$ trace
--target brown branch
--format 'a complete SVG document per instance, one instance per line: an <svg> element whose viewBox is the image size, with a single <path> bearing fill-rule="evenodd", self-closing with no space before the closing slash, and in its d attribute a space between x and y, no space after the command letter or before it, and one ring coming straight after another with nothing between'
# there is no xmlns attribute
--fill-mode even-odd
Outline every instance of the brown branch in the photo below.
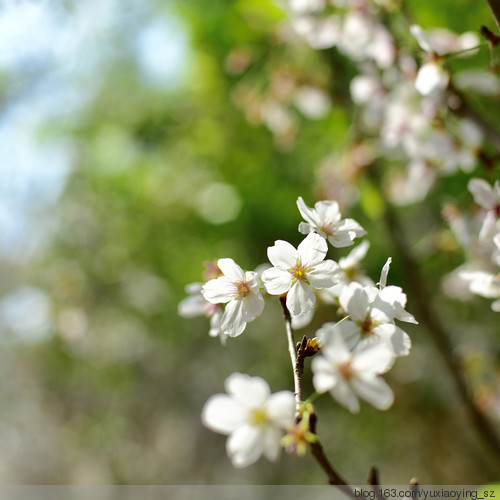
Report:
<svg viewBox="0 0 500 500"><path fill-rule="evenodd" d="M294 380L295 395L297 406L297 420L301 420L301 415L299 411L302 400L302 377L304 369L304 361L305 357L312 355L309 351L309 343L305 335L296 348L293 342L293 333L291 325L291 316L286 304L286 296L281 296L280 301L283 311L287 335L289 352L293 370ZM324 452L323 448L315 431L317 418L314 413L309 416L309 424L311 432L315 435L314 442L309 443L311 453L326 474L330 485L338 486L345 492L354 498L354 493L345 480L338 474L330 463Z"/></svg>
<svg viewBox="0 0 500 500"><path fill-rule="evenodd" d="M497 23L500 27L500 0L487 0L488 3L491 9Z"/></svg>
<svg viewBox="0 0 500 500"><path fill-rule="evenodd" d="M442 325L432 305L432 299L425 285L417 264L407 241L405 231L393 208L382 192L381 197L385 202L384 219L399 259L404 270L415 301L419 321L425 326L433 342L441 356L446 366L464 406L477 433L482 439L485 445L500 459L500 438L492 426L490 422L474 403L470 396L460 362L453 354L453 348L446 331ZM380 181L376 172L372 171L371 173L377 187L381 191Z"/></svg>
<svg viewBox="0 0 500 500"><path fill-rule="evenodd" d="M463 94L457 90L454 86L450 84L449 92L453 95L459 98L459 103L457 107L450 107L449 110L461 116L469 119L475 123L485 136L495 148L496 150L500 152L500 131L489 122L475 110L470 105Z"/></svg>

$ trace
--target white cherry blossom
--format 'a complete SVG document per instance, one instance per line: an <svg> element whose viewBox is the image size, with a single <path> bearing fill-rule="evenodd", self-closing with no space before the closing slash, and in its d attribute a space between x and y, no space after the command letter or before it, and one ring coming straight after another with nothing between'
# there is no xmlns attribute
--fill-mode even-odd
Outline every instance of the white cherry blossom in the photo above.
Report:
<svg viewBox="0 0 500 500"><path fill-rule="evenodd" d="M415 82L415 87L420 94L426 96L445 89L449 82L449 75L442 65L439 61L431 60L431 61L424 63L419 70Z"/></svg>
<svg viewBox="0 0 500 500"><path fill-rule="evenodd" d="M314 306L316 298L313 288L319 289L331 287L340 280L338 263L331 260L324 260L328 249L326 241L316 233L310 233L299 245L296 250L289 242L277 240L273 246L268 248L267 255L274 267L263 272L262 277L266 291L272 295L281 295L286 293L286 304L288 309L293 316L299 316L308 313Z"/></svg>
<svg viewBox="0 0 500 500"><path fill-rule="evenodd" d="M254 463L263 455L269 460L274 461L278 459L281 447L280 442L284 430L294 421L296 406L294 395L289 391L283 391L272 394L266 381L259 377L253 377L239 373L234 373L225 380L225 387L227 394L216 394L209 398L203 408L201 417L204 425L213 431L229 436L226 442L226 451L234 466L240 468L248 466Z"/></svg>
<svg viewBox="0 0 500 500"><path fill-rule="evenodd" d="M353 219L347 219L341 220L341 214L339 208L338 203L334 201L320 201L315 204L314 209L307 206L300 196L297 201L297 205L302 216L308 222L301 222L299 226L299 231L303 234L307 234L311 232L316 232L325 238L335 247L344 247L352 245L355 238L365 235L366 231Z"/></svg>
<svg viewBox="0 0 500 500"><path fill-rule="evenodd" d="M252 321L261 314L264 308L264 300L260 291L260 280L257 273L251 271L245 272L230 258L218 259L218 265L224 276L209 281L203 287L201 293L206 300L214 304L226 303L220 326L223 333L232 337L240 335L244 330L248 322Z"/></svg>
<svg viewBox="0 0 500 500"><path fill-rule="evenodd" d="M321 349L321 354L312 360L313 382L316 391L323 393L329 391L334 399L354 413L358 412L360 408L359 397L380 410L386 410L391 406L394 400L394 395L391 389L380 376L391 368L394 361L394 356L391 350L385 343L364 341L353 352L348 348L340 331L334 331L328 342Z"/></svg>
<svg viewBox="0 0 500 500"><path fill-rule="evenodd" d="M337 303L337 299L343 287L353 281L360 283L364 286L373 286L374 282L369 277L365 275L361 268L361 261L366 255L370 246L369 241L365 240L360 244L353 248L351 252L347 256L340 258L338 262L340 270L340 282L329 288L321 290L319 293L320 299L327 303L332 304Z"/></svg>
<svg viewBox="0 0 500 500"><path fill-rule="evenodd" d="M351 318L338 324L338 329L345 339L349 339L350 347L354 347L361 339L370 338L383 341L392 348L394 355L399 356L405 356L409 354L411 346L411 341L407 333L395 324L393 320L406 303L406 298L399 287L387 287L382 290L372 287L363 287L359 283L353 282L343 288L338 300L342 308Z"/></svg>

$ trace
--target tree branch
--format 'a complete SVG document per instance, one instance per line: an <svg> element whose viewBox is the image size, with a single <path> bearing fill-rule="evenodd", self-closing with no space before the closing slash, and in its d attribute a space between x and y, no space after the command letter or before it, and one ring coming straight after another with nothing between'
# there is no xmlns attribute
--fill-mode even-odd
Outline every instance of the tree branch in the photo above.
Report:
<svg viewBox="0 0 500 500"><path fill-rule="evenodd" d="M491 9L497 23L500 27L500 0L487 0L488 3Z"/></svg>
<svg viewBox="0 0 500 500"><path fill-rule="evenodd" d="M381 196L385 203L384 218L395 248L402 266L404 269L415 300L419 321L425 326L433 342L441 356L455 385L457 391L478 435L482 438L485 445L500 459L500 438L495 431L490 422L474 403L470 396L460 362L453 354L453 349L446 332L432 306L431 296L428 291L420 274L417 263L407 241L404 229L397 217L395 211L381 191ZM382 191L377 172L371 171L372 177L378 189Z"/></svg>
<svg viewBox="0 0 500 500"><path fill-rule="evenodd" d="M300 421L301 415L299 412L303 396L302 383L302 376L304 368L304 358L312 354L308 352L308 342L305 336L296 348L293 338L293 333L291 323L291 316L286 304L286 297L281 295L280 302L282 306L286 329L288 344L288 348L293 369L295 397L297 406L297 420ZM323 448L316 433L316 416L313 412L309 417L309 426L311 431L315 436L315 441L309 443L311 453L326 474L330 485L338 486L346 493L354 498L354 493L345 480L338 474L330 463L324 452Z"/></svg>

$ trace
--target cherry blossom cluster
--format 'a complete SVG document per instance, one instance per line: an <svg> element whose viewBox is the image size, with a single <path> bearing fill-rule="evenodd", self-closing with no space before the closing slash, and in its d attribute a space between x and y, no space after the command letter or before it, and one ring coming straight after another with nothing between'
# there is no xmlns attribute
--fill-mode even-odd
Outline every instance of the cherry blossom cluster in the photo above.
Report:
<svg viewBox="0 0 500 500"><path fill-rule="evenodd" d="M258 271L245 271L230 258L219 259L206 282L188 285L187 290L190 295L179 304L179 314L188 317L202 314L211 318L210 336L219 336L224 343L230 337L237 337L245 331L247 325L263 313L266 298L278 297L282 303L290 337L294 328L305 327L313 317L317 302L321 301L332 306L332 313L340 317L339 321L325 323L308 342L309 356L314 356L311 364L312 380L317 395L328 392L339 403L352 412L360 411L360 399L381 410L389 409L394 400L394 394L382 377L391 368L398 357L408 355L412 346L409 336L396 322L416 323L415 318L405 310L407 298L400 287L386 285L391 258L384 265L377 285L361 272L360 262L370 248L366 240L337 262L326 258L329 247L340 248L353 245L355 240L367 233L354 219L343 219L336 201L319 201L311 209L300 196L296 204L304 220L299 226L299 232L306 236L296 248L286 241L278 240L266 250L271 266L259 266ZM284 391L272 394L265 379L234 372L225 382L226 393L213 395L202 409L202 421L209 429L228 436L226 444L227 453L235 467L246 467L263 456L273 461L278 458L281 447L300 453L308 443L314 442L315 437L305 417L315 411L310 401L301 401L295 380L295 393ZM296 362L295 355L291 354L292 362Z"/></svg>
<svg viewBox="0 0 500 500"><path fill-rule="evenodd" d="M474 178L469 181L468 187L476 204L480 209L472 220L454 211L449 211L448 218L457 240L464 248L467 257L466 262L445 279L444 285L446 290L451 291L455 290L455 296L457 289L462 291L462 298L467 298L467 291L490 299L496 299L490 306L495 311L500 311L500 185L497 180L492 187L486 180Z"/></svg>
<svg viewBox="0 0 500 500"><path fill-rule="evenodd" d="M359 108L357 128L363 131L370 158L385 157L398 167L387 177L388 191L394 203L403 204L418 202L426 196L439 177L452 174L460 170L467 173L473 171L483 150L484 133L476 121L461 112L463 94L491 97L500 96L500 84L495 75L485 69L463 69L451 73L451 59L474 56L481 44L478 34L471 32L457 34L445 28L423 28L408 21L398 0L280 0L280 4L287 15L287 21L278 27L277 38L287 45L306 45L320 52L333 49L352 61L359 71L349 84L353 104ZM269 82L265 85L246 76L234 86L233 99L243 109L250 123L264 123L274 135L277 145L285 149L293 148L300 125L300 115L313 120L327 117L334 102L328 92L328 83L319 77L304 74L291 63L281 65L275 63L265 71ZM354 180L337 168L328 169L328 175L340 177L344 187L341 199L334 195L342 205L356 199L345 185ZM228 59L244 62L237 72L242 73L252 65L254 56L237 47ZM387 23L388 14L396 18L405 29L393 34ZM354 162L348 161L350 172Z"/></svg>
<svg viewBox="0 0 500 500"><path fill-rule="evenodd" d="M419 26L408 23L408 34L413 36L413 51L407 48L411 40L396 40L381 20L383 10L396 11L398 2L373 2L368 0L340 1L289 0L286 4L293 30L313 48L322 49L333 47L357 64L360 73L351 82L351 95L354 102L362 108L362 126L378 141L374 144L378 153L407 163L406 175L391 180L392 201L403 203L414 202L422 199L433 185L437 175L446 175L461 169L469 173L475 166L484 135L474 122L466 118L458 118L447 110L460 107L459 90L497 96L500 92L499 80L486 71L463 71L451 77L446 63L451 56L464 57L475 54L480 43L479 36L471 32L458 35L444 28L425 30Z"/></svg>

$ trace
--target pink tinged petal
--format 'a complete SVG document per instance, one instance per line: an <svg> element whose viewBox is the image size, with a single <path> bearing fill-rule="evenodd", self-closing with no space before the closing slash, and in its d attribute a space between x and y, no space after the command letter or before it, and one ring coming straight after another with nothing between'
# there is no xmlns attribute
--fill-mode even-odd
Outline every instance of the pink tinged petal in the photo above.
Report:
<svg viewBox="0 0 500 500"><path fill-rule="evenodd" d="M225 380L225 388L227 393L233 396L235 400L239 402L243 407L250 408L261 407L265 405L270 395L270 388L266 381L260 377L254 377L244 374L238 373L234 373Z"/></svg>
<svg viewBox="0 0 500 500"><path fill-rule="evenodd" d="M269 419L278 426L284 429L290 424L293 423L295 416L295 412L296 406L294 394L289 391L281 391L271 395L267 401L266 412Z"/></svg>
<svg viewBox="0 0 500 500"><path fill-rule="evenodd" d="M270 262L277 268L285 271L295 266L297 262L298 256L297 250L289 243L285 241L281 240L276 240L274 246L268 247L267 254Z"/></svg>
<svg viewBox="0 0 500 500"><path fill-rule="evenodd" d="M189 294L200 294L203 286L203 283L198 282L194 282L187 285L186 284L185 291Z"/></svg>
<svg viewBox="0 0 500 500"><path fill-rule="evenodd" d="M223 333L221 327L221 323L223 312L220 307L212 316L210 319L210 327L209 334L212 338L221 335L221 340L225 340L226 336Z"/></svg>
<svg viewBox="0 0 500 500"><path fill-rule="evenodd" d="M475 202L482 207L487 210L494 210L496 202L493 192L492 187L485 180L476 178L470 180L468 186L469 191L472 193Z"/></svg>
<svg viewBox="0 0 500 500"><path fill-rule="evenodd" d="M243 303L243 319L246 323L252 321L263 312L264 307L265 303L263 298L260 292L255 293L251 292L242 299Z"/></svg>
<svg viewBox="0 0 500 500"><path fill-rule="evenodd" d="M266 291L271 295L280 295L285 293L289 290L292 285L293 278L292 274L287 271L284 271L275 267L267 270L262 274L262 278Z"/></svg>
<svg viewBox="0 0 500 500"><path fill-rule="evenodd" d="M242 405L231 397L225 394L217 394L210 397L205 404L202 410L201 418L203 424L212 431L224 434L229 434L245 423L247 411Z"/></svg>
<svg viewBox="0 0 500 500"><path fill-rule="evenodd" d="M217 264L219 268L226 277L233 282L242 282L245 278L245 274L241 267L236 264L233 259L227 258L223 258L218 260Z"/></svg>
<svg viewBox="0 0 500 500"><path fill-rule="evenodd" d="M185 318L190 318L205 314L205 306L206 302L202 295L196 295L185 298L181 301L178 306L178 314Z"/></svg>
<svg viewBox="0 0 500 500"><path fill-rule="evenodd" d="M300 280L293 284L288 293L286 299L286 304L288 309L292 315L304 315L314 307L316 299L315 295L310 286Z"/></svg>
<svg viewBox="0 0 500 500"><path fill-rule="evenodd" d="M272 426L268 426L265 430L262 440L263 442L263 453L265 457L269 460L273 462L277 461L280 455L281 447L281 441L282 433L279 428Z"/></svg>
<svg viewBox="0 0 500 500"><path fill-rule="evenodd" d="M315 210L307 206L300 196L297 201L297 205L300 213L304 219L314 227L318 227L320 225L320 221L318 215Z"/></svg>
<svg viewBox="0 0 500 500"><path fill-rule="evenodd" d="M411 340L407 333L400 328L393 324L382 324L375 327L372 331L375 336L388 343L392 347L393 351L396 356L405 356L409 354L411 347Z"/></svg>
<svg viewBox="0 0 500 500"><path fill-rule="evenodd" d="M324 238L315 233L310 233L299 245L297 249L301 264L307 267L316 265L323 261L328 250L327 244Z"/></svg>
<svg viewBox="0 0 500 500"><path fill-rule="evenodd" d="M386 410L394 403L394 394L392 390L382 378L378 377L374 377L372 378L356 378L351 380L351 386L358 396L377 409L382 410Z"/></svg>
<svg viewBox="0 0 500 500"><path fill-rule="evenodd" d="M231 280L225 276L222 276L216 279L211 280L204 285L201 292L203 296L207 301L215 304L228 302L234 298L238 294L237 288Z"/></svg>
<svg viewBox="0 0 500 500"><path fill-rule="evenodd" d="M367 374L370 375L378 375L387 372L393 365L395 360L395 356L392 348L383 341L370 338L361 342L354 352L354 357L352 363L352 367L354 371L362 376Z"/></svg>
<svg viewBox="0 0 500 500"><path fill-rule="evenodd" d="M306 273L306 278L311 286L319 289L332 287L340 281L340 269L337 263L332 260L326 260L314 266L311 270Z"/></svg>
<svg viewBox="0 0 500 500"><path fill-rule="evenodd" d="M353 413L359 412L360 406L359 402L349 383L345 380L343 378L339 378L336 384L330 391L330 392L334 399L338 401L342 405L349 409Z"/></svg>
<svg viewBox="0 0 500 500"><path fill-rule="evenodd" d="M235 337L239 335L244 331L246 324L244 317L243 307L244 303L242 299L233 299L226 305L221 323L221 328L224 333L232 337Z"/></svg>
<svg viewBox="0 0 500 500"><path fill-rule="evenodd" d="M262 432L259 428L248 425L239 428L232 433L226 442L226 451L234 467L241 468L248 466L254 463L259 459L263 452L263 445Z"/></svg>

